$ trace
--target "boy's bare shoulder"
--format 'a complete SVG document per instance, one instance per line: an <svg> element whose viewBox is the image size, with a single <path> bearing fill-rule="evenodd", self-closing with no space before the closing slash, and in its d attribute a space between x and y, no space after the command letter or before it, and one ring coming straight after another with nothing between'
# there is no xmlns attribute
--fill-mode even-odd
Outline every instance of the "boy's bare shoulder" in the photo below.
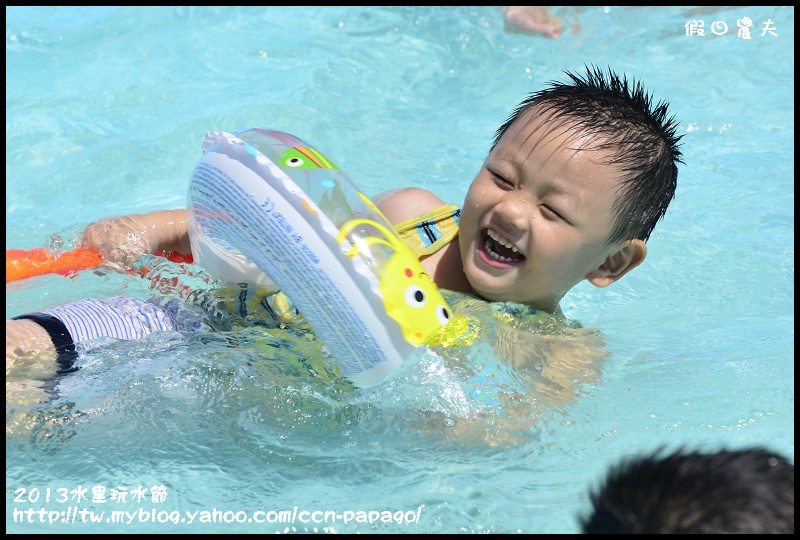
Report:
<svg viewBox="0 0 800 540"><path fill-rule="evenodd" d="M439 208L446 203L436 195L424 188L402 188L384 192L373 198L373 201L387 218L391 224L395 225L404 221Z"/></svg>

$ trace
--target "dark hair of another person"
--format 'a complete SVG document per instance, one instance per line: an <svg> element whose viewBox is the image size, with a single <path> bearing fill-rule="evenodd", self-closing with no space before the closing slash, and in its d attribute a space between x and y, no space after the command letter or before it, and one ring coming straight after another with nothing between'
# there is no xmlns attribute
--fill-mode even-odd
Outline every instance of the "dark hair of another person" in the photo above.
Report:
<svg viewBox="0 0 800 540"><path fill-rule="evenodd" d="M782 456L763 448L755 448L709 452L679 450L667 455L656 453L623 461L611 469L599 489L590 492L592 511L578 520L584 534L714 534L731 534L794 533L794 466Z"/></svg>

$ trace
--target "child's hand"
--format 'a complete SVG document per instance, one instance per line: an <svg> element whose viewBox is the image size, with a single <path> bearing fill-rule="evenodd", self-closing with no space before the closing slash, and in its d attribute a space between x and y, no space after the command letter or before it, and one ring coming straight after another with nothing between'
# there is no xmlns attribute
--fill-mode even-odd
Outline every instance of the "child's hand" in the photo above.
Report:
<svg viewBox="0 0 800 540"><path fill-rule="evenodd" d="M122 269L130 269L133 263L146 254L150 252L150 243L148 239L147 229L138 220L131 216L122 216L118 217L105 218L90 224L84 232L81 246L96 251L101 254L108 265Z"/></svg>
<svg viewBox="0 0 800 540"><path fill-rule="evenodd" d="M511 32L516 32L542 35L549 38L556 38L560 37L564 29L564 24L561 18L552 12L548 6L505 6L504 17L505 30Z"/></svg>

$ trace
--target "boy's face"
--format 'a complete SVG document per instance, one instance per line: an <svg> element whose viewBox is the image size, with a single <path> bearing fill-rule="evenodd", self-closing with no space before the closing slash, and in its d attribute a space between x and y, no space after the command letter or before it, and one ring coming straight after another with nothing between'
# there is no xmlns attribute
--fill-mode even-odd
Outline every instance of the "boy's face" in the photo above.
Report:
<svg viewBox="0 0 800 540"><path fill-rule="evenodd" d="M559 123L555 128L529 111L512 124L490 154L468 190L460 219L459 240L464 271L474 291L488 300L522 302L553 313L564 294L614 257L621 244L607 244L613 223L612 206L615 201L619 170L602 162L603 155L597 150L576 150L584 141Z"/></svg>

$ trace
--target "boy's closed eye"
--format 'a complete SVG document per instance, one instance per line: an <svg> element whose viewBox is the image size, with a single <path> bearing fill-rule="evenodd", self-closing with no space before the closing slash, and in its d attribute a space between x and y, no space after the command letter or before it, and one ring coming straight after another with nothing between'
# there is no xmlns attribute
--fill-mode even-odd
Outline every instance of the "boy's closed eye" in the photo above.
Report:
<svg viewBox="0 0 800 540"><path fill-rule="evenodd" d="M571 224L570 220L566 218L564 213L551 204L546 203L544 204L540 204L542 215L547 219L562 221L567 224ZM508 191L515 189L515 183L488 167L487 170L491 176L492 179L499 188Z"/></svg>
<svg viewBox="0 0 800 540"><path fill-rule="evenodd" d="M542 214L548 219L553 219L562 221L568 224L570 223L560 212L556 210L552 207L546 204L541 204L540 206L542 210Z"/></svg>
<svg viewBox="0 0 800 540"><path fill-rule="evenodd" d="M513 182L497 172L491 169L487 169L493 180L500 188L507 190L512 190L515 186L514 182Z"/></svg>

